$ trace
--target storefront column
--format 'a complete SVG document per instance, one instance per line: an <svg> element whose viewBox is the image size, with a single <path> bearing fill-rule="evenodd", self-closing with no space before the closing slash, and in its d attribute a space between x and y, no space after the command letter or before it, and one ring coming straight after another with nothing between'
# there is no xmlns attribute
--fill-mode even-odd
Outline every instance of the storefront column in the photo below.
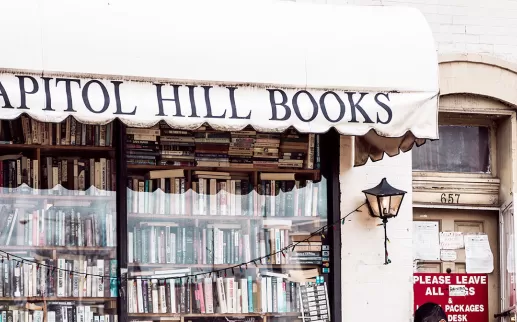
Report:
<svg viewBox="0 0 517 322"><path fill-rule="evenodd" d="M384 233L379 220L370 217L365 206L360 212L350 215L342 227L342 303L343 321L371 320L377 317L387 322L409 321L412 319L413 297L412 225L412 160L411 153L404 153L392 158L385 156L383 160L358 167L353 167L353 138L341 136L340 156L341 217L345 215L366 200L362 190L376 186L385 177L393 186L407 191L398 216L388 222L387 229L389 239L388 250L391 264L384 266Z"/></svg>

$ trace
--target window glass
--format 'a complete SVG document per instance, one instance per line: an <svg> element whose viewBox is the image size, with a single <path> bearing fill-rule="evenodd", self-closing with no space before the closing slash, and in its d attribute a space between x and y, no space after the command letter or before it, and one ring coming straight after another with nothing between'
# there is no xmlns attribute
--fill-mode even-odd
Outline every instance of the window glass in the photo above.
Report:
<svg viewBox="0 0 517 322"><path fill-rule="evenodd" d="M329 251L323 250L324 234L310 236L327 222L326 180L320 178L317 161L319 153L312 142L317 146L318 137L292 131L281 134L256 133L253 129L236 132L222 132L205 129L194 131L175 131L163 123L151 129L128 129L127 149L128 173L128 257L129 263L128 304L129 321L153 320L169 314L188 315L190 321L209 318L213 321L235 315L250 321L263 317L276 321L294 320L303 314L302 294L317 286L326 294L324 285L314 284L322 274L322 264Z"/></svg>
<svg viewBox="0 0 517 322"><path fill-rule="evenodd" d="M439 126L439 133L440 139L435 141L429 141L420 147L413 149L413 170L420 171L453 172L482 173L486 173L490 172L489 142L489 129L486 127L470 126Z"/></svg>
<svg viewBox="0 0 517 322"><path fill-rule="evenodd" d="M73 321L117 321L116 308L118 297L116 244L116 196L115 151L113 139L113 124L99 125L82 124L71 118L61 123L43 123L23 116L16 120L0 122L0 251L0 302L2 306L2 321Z"/></svg>

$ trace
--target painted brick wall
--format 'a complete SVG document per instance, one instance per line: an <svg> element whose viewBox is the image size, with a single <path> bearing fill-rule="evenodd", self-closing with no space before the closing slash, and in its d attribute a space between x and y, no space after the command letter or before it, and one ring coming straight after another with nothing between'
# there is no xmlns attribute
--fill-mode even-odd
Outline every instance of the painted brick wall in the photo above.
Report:
<svg viewBox="0 0 517 322"><path fill-rule="evenodd" d="M352 164L352 141L350 137L342 137L340 150L341 156L340 170L341 200L341 215L344 216L364 202L365 198L361 191L376 186L384 176L391 185L408 192L404 200L398 217L389 221L387 228L390 241L388 248L391 261L390 265L384 266L384 234L382 226L376 226L381 222L368 216L366 210L352 214L342 227L342 303L343 321L371 321L379 319L388 322L412 321L412 275L413 271L412 252L412 162L411 153L406 153L392 158L386 157L381 161L354 168Z"/></svg>
<svg viewBox="0 0 517 322"><path fill-rule="evenodd" d="M517 62L517 0L479 0L475 1L469 0L294 0L298 2L308 2L326 4L380 5L398 5L416 7L425 15L433 31L439 53L443 54L452 53L466 53L487 54L513 62Z"/></svg>

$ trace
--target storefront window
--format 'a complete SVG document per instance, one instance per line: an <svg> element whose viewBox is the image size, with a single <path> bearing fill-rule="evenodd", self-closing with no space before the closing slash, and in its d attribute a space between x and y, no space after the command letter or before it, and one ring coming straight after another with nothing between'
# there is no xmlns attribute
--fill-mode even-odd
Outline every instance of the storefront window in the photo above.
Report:
<svg viewBox="0 0 517 322"><path fill-rule="evenodd" d="M320 172L319 136L290 130L281 134L260 133L251 129L235 132L222 132L203 127L196 131L172 130L164 122L151 129L127 128L126 137L117 138L118 124L84 125L69 117L64 123L43 123L24 116L15 121L1 121L0 196L0 277L0 305L6 305L1 318L8 321L82 321L95 322L159 320L178 315L192 319L225 319L230 316L248 320L277 319L295 319L307 313L306 292L312 292L325 300L318 313L330 316L326 284L330 253L323 228L327 223L327 186ZM118 264L126 260L118 247L121 232L116 229L119 218L127 219L127 250L128 274L119 277ZM117 200L116 185L122 178L128 184L124 201ZM123 178L116 172L122 159L127 168ZM127 213L116 215L122 203ZM122 302L127 309L116 314Z"/></svg>
<svg viewBox="0 0 517 322"><path fill-rule="evenodd" d="M436 141L430 141L423 145L417 149L413 149L413 170L419 171L483 173L490 173L489 134L489 128L476 126L442 126L439 126L440 139Z"/></svg>
<svg viewBox="0 0 517 322"><path fill-rule="evenodd" d="M324 263L328 264L329 252L323 233L313 234L327 223L327 204L325 180L320 180L318 138L313 134L302 134L291 130L282 134L262 133L249 129L237 132L223 132L204 127L194 131L178 131L162 123L150 129L127 128L128 199L128 252L129 272L127 306L130 320L158 320L171 314L188 316L190 320L236 316L249 319L276 318L295 319L303 315L302 291L318 282L323 291L320 296L327 297L325 284L320 284ZM322 309L324 314L330 314L328 306Z"/></svg>
<svg viewBox="0 0 517 322"><path fill-rule="evenodd" d="M61 123L43 123L23 116L13 121L1 121L0 170L0 258L0 300L2 321L50 321L88 321L101 322L116 321L118 292L116 247L117 239L115 152L113 137L113 124L101 125L84 125L70 118Z"/></svg>

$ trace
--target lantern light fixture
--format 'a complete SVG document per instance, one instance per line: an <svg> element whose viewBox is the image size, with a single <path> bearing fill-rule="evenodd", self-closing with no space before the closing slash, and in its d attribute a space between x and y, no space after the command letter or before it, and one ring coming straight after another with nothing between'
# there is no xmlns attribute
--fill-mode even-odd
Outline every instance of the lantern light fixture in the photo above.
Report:
<svg viewBox="0 0 517 322"><path fill-rule="evenodd" d="M387 182L386 178L383 178L377 186L367 190L362 190L366 197L368 209L371 216L382 220L382 226L384 227L385 239L384 243L385 249L385 265L391 263L388 255L387 246L389 240L387 236L387 231L386 227L388 219L396 217L398 214L404 197L407 192L393 187Z"/></svg>

